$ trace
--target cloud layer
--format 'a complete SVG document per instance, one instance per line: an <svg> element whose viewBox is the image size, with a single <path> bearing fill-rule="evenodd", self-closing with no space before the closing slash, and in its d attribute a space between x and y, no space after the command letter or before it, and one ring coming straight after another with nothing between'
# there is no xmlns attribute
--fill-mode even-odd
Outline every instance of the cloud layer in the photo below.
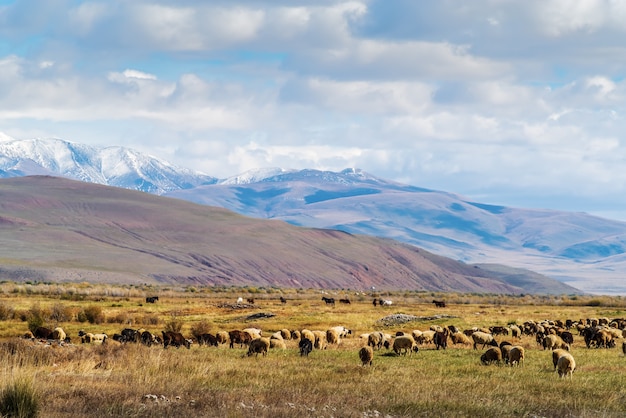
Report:
<svg viewBox="0 0 626 418"><path fill-rule="evenodd" d="M626 6L611 0L533 0L519 2L505 0L377 1L194 1L52 0L44 2L17 0L0 6L0 132L12 138L53 137L95 145L124 145L217 177L228 177L256 167L311 168L338 170L355 166L381 177L421 186L459 193L488 203L584 211L626 220L625 122Z"/></svg>

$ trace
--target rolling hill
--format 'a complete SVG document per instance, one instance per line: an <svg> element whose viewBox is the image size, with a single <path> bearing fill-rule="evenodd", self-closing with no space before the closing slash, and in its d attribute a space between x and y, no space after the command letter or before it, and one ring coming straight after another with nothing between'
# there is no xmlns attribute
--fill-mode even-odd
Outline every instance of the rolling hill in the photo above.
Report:
<svg viewBox="0 0 626 418"><path fill-rule="evenodd" d="M579 293L576 289L546 277L522 271L512 275L509 269L504 272L484 266L474 266L436 255L411 245L391 240L331 230L299 227L280 221L248 218L225 209L200 205L191 202L113 187L48 176L29 176L0 179L0 278L14 280L60 281L84 281L104 283L145 283L322 288L367 290L373 286L378 289L505 293ZM504 278L513 276L518 280L515 284L507 282ZM526 279L520 287L519 273Z"/></svg>

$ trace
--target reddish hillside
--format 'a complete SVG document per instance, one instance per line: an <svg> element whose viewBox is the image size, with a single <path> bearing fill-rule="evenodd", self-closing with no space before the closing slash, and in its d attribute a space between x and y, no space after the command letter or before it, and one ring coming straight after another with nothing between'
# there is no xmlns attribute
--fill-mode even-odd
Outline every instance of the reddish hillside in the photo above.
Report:
<svg viewBox="0 0 626 418"><path fill-rule="evenodd" d="M123 189L51 177L35 176L0 180L0 279L134 283L169 283L215 285L243 285L310 288L393 289L509 293L531 293L532 289L520 288L505 282L486 270L437 256L412 246L384 239L352 235L336 231L295 227L283 222L247 218L225 210ZM542 276L542 287L547 282L556 289L553 293L570 293L576 290Z"/></svg>

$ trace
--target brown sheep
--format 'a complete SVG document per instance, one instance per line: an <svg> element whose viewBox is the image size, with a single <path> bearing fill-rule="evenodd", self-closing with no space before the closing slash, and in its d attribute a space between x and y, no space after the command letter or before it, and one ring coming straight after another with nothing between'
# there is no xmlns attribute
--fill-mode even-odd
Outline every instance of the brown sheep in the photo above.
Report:
<svg viewBox="0 0 626 418"><path fill-rule="evenodd" d="M455 344L472 345L472 342L470 338L465 334L461 332L456 332L451 334L450 338L454 345Z"/></svg>
<svg viewBox="0 0 626 418"><path fill-rule="evenodd" d="M525 351L524 347L520 346L513 346L509 352L508 357L508 361L511 366L515 365L516 364L519 366L523 365L525 358Z"/></svg>
<svg viewBox="0 0 626 418"><path fill-rule="evenodd" d="M393 351L398 355L402 354L405 355L408 353L411 356L413 351L417 351L417 347L415 341L410 335L406 335L396 337L393 343Z"/></svg>
<svg viewBox="0 0 626 418"><path fill-rule="evenodd" d="M250 342L248 351L246 356L251 356L253 353L256 357L260 352L263 356L267 356L268 351L270 347L270 339L263 337L258 338L254 339Z"/></svg>
<svg viewBox="0 0 626 418"><path fill-rule="evenodd" d="M372 365L373 355L374 355L372 347L368 346L364 346L366 347L362 347L359 351L359 357L362 363L362 366Z"/></svg>
<svg viewBox="0 0 626 418"><path fill-rule="evenodd" d="M502 355L501 351L499 347L490 347L486 352L481 355L480 359L483 364L487 365L493 363L499 364L502 360Z"/></svg>
<svg viewBox="0 0 626 418"><path fill-rule="evenodd" d="M336 329L328 329L326 332L326 337L328 344L339 344L340 342L340 338L339 334Z"/></svg>
<svg viewBox="0 0 626 418"><path fill-rule="evenodd" d="M558 358L565 354L567 354L567 350L563 349L556 349L552 351L552 359L554 368L556 371L558 360Z"/></svg>

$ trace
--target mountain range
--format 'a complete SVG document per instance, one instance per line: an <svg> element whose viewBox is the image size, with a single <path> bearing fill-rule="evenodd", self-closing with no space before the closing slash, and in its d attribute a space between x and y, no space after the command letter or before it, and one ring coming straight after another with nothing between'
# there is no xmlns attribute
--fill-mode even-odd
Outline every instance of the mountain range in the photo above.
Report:
<svg viewBox="0 0 626 418"><path fill-rule="evenodd" d="M534 271L586 292L609 294L626 294L626 285L621 278L626 266L626 223L573 212L512 208L471 201L455 194L407 185L381 179L358 169L347 169L340 172L270 168L255 170L229 178L221 179L178 167L122 147L97 148L79 145L60 140L39 140L0 142L0 177L13 177L40 174L66 177L83 181L136 190L193 202L207 206L219 206L250 217L285 221L296 226L343 231L355 235L391 238L464 263L501 264Z"/></svg>

